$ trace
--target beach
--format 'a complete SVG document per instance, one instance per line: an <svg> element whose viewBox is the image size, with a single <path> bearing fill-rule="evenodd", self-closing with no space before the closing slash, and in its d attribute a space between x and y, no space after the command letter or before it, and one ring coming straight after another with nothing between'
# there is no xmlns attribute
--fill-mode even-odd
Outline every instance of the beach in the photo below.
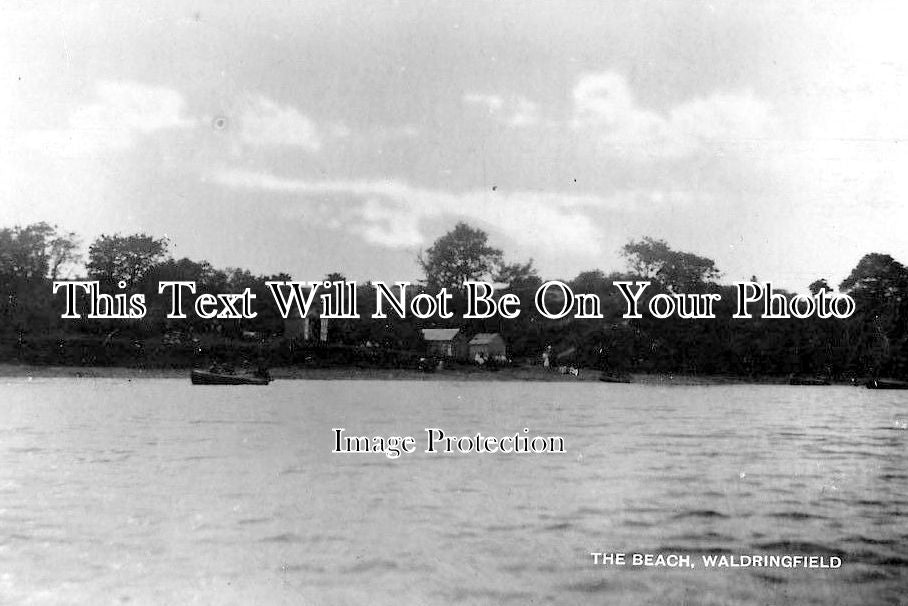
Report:
<svg viewBox="0 0 908 606"><path fill-rule="evenodd" d="M299 366L284 366L268 369L274 378L280 380L395 380L440 381L534 381L559 382L598 381L602 372L595 369L580 369L579 375L561 374L555 369L545 369L540 366L522 366L506 367L493 371L465 366L451 368L429 373L408 369L330 367L326 368L310 368ZM87 378L188 378L191 368L153 368L110 366L60 366L24 365L9 363L0 363L0 377ZM666 373L631 373L630 378L633 383L656 385L723 385L746 384L787 384L788 379L784 377L739 377L724 375L697 375Z"/></svg>

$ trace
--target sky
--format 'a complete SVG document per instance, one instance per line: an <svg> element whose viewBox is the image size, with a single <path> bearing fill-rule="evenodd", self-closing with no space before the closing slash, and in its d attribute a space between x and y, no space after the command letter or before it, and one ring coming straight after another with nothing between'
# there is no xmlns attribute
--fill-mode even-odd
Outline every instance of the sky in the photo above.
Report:
<svg viewBox="0 0 908 606"><path fill-rule="evenodd" d="M409 280L421 277L417 256L460 220L482 229L511 263L532 258L542 277L570 279L585 270L623 270L622 245L646 235L715 260L726 282L756 277L801 292L817 277L839 283L867 252L887 253L908 264L908 151L908 38L903 32L908 6L898 2L729 1L461 2L147 1L113 3L62 1L5 2L0 10L0 227L46 221L80 233L86 246L101 233L145 233L168 238L172 255L313 281L337 270L351 279Z"/></svg>

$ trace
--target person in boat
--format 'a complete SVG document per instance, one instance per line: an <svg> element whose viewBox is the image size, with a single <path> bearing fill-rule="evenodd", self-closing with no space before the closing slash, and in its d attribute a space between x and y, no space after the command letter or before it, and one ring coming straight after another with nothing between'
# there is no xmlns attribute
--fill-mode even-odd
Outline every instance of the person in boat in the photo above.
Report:
<svg viewBox="0 0 908 606"><path fill-rule="evenodd" d="M209 369L210 372L218 374L227 374L232 375L235 371L233 365L225 362L221 362L219 359L215 359Z"/></svg>
<svg viewBox="0 0 908 606"><path fill-rule="evenodd" d="M268 369L265 365L263 360L260 356L256 362L256 366L252 373L254 377L270 380L272 378Z"/></svg>

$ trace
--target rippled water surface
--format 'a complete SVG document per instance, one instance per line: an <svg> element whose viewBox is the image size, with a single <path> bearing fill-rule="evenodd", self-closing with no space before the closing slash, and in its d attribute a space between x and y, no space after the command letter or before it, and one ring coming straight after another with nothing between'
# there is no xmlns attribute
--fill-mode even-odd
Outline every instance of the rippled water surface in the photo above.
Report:
<svg viewBox="0 0 908 606"><path fill-rule="evenodd" d="M191 387L188 380L6 379L0 386L0 604L40 604L872 604L901 603L908 582L908 392L876 392L857 388L756 386L666 387L589 383L279 381L266 388ZM700 554L808 554L843 558L839 570L604 567L594 565L589 552L664 552ZM564 435L567 455L427 455L422 452L423 429L432 425L454 434L512 434L527 426L532 433ZM393 461L381 455L332 455L332 427L363 435L414 435L419 451Z"/></svg>

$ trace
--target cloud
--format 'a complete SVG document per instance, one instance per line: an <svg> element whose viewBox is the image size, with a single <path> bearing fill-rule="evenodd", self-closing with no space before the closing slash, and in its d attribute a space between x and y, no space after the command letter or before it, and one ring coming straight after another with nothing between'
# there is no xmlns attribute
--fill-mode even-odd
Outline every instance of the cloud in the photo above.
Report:
<svg viewBox="0 0 908 606"><path fill-rule="evenodd" d="M86 157L112 151L124 151L132 148L144 138L167 132L188 131L208 122L216 130L225 132L235 119L239 128L229 130L234 153L240 155L244 149L291 147L313 152L321 150L321 137L314 122L295 108L280 104L260 94L242 95L234 101L233 111L217 116L187 115L185 98L178 90L129 81L103 81L96 86L94 98L89 102L77 107L69 114L66 128L29 130L19 140L25 147L64 157ZM339 123L328 133L337 139L349 136L349 128Z"/></svg>
<svg viewBox="0 0 908 606"><path fill-rule="evenodd" d="M249 98L240 116L241 127L239 136L242 143L253 146L282 146L299 148L309 152L318 152L321 147L321 139L314 122L293 107L280 104L261 95L256 95Z"/></svg>
<svg viewBox="0 0 908 606"><path fill-rule="evenodd" d="M482 223L494 231L530 248L555 242L563 254L596 255L602 251L601 236L593 225L590 213L602 209L622 209L628 206L627 197L605 198L584 195L532 192L512 192L476 191L453 193L415 187L399 181L314 181L284 178L265 173L245 171L224 171L214 175L212 181L230 188L297 194L307 200L306 218L322 217L324 224L335 227L342 225L371 244L391 248L413 248L427 244L428 238L424 231L426 222L440 218L457 217ZM338 203L337 197L353 198L352 203Z"/></svg>
<svg viewBox="0 0 908 606"><path fill-rule="evenodd" d="M489 114L510 127L519 128L528 127L538 124L540 120L539 105L522 96L513 96L507 99L500 95L492 94L468 93L462 98L465 104L483 107Z"/></svg>
<svg viewBox="0 0 908 606"><path fill-rule="evenodd" d="M406 124L398 126L379 127L376 131L376 138L381 139L393 140L394 139L411 139L419 136L420 132L419 128L412 124Z"/></svg>
<svg viewBox="0 0 908 606"><path fill-rule="evenodd" d="M504 100L501 96L492 94L469 93L464 95L463 100L466 103L472 105L478 105L484 107L491 115L501 110L504 105Z"/></svg>
<svg viewBox="0 0 908 606"><path fill-rule="evenodd" d="M75 109L69 116L67 129L32 130L25 135L25 143L27 147L65 156L83 156L111 150L124 150L130 148L140 139L160 132L193 128L197 122L184 114L185 102L181 94L175 90L133 82L107 82L98 83L94 100Z"/></svg>
<svg viewBox="0 0 908 606"><path fill-rule="evenodd" d="M518 97L515 103L514 111L507 120L506 123L510 126L518 128L536 125L540 121L538 105L522 97Z"/></svg>
<svg viewBox="0 0 908 606"><path fill-rule="evenodd" d="M642 108L637 103L624 76L613 71L582 76L573 90L573 117L571 125L575 130L587 132L603 147L630 157L671 158L682 158L707 148L745 143L765 136L770 122L769 107L749 93L717 93L677 105L664 114Z"/></svg>

